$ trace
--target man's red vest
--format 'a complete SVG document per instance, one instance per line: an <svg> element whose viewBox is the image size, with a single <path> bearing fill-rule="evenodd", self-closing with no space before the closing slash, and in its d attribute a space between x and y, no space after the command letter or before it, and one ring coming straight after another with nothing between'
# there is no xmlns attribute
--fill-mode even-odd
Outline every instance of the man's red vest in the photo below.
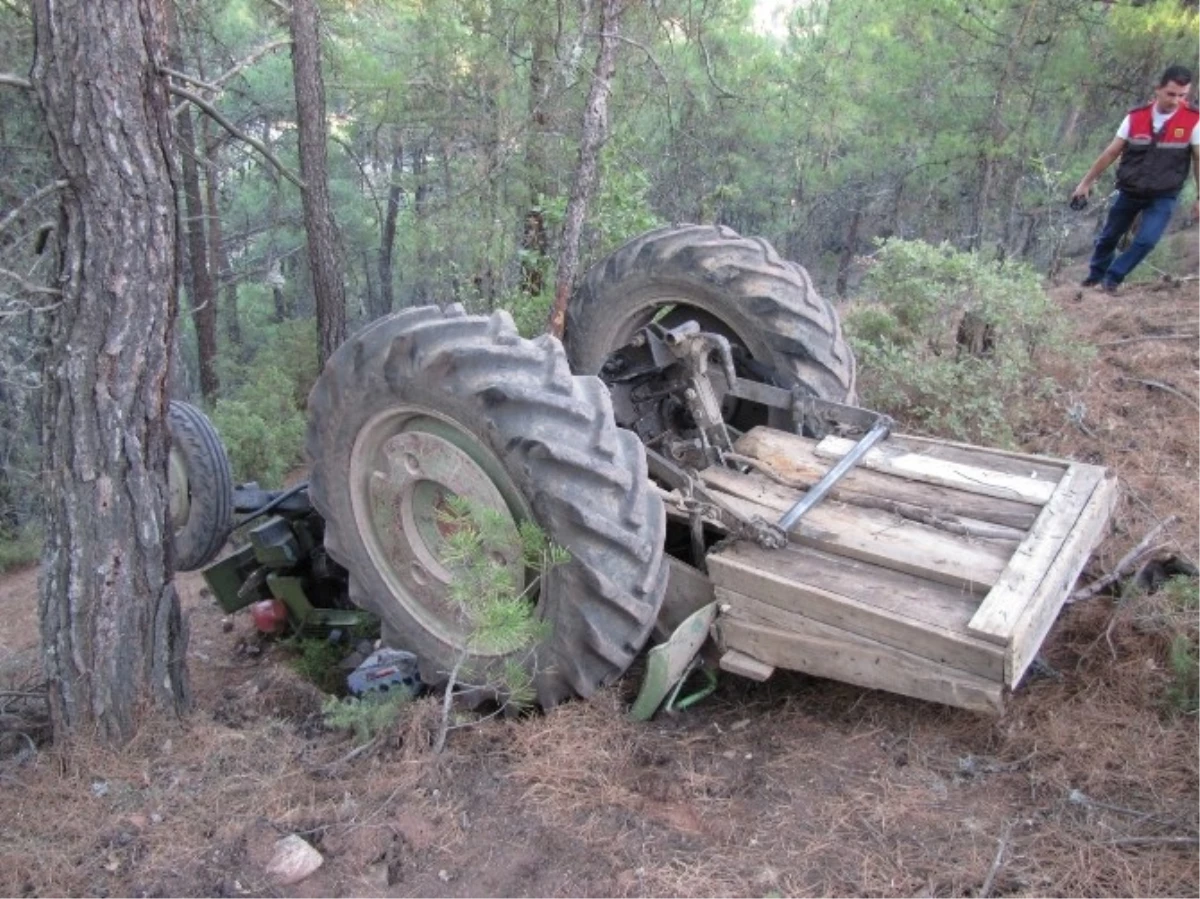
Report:
<svg viewBox="0 0 1200 899"><path fill-rule="evenodd" d="M1152 103L1129 111L1130 126L1128 138L1117 171L1117 186L1122 192L1139 197L1173 196L1178 193L1186 181L1191 163L1190 141L1193 130L1200 121L1200 111L1186 104L1181 104L1157 133L1153 130Z"/></svg>

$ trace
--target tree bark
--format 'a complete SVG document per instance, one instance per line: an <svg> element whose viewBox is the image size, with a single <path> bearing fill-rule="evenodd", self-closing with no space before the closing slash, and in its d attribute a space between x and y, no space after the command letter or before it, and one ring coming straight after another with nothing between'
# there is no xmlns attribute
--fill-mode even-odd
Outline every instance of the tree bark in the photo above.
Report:
<svg viewBox="0 0 1200 899"><path fill-rule="evenodd" d="M988 210L996 167L995 149L1003 144L1005 137L1005 126L1004 117L1007 95L1014 77L1018 58L1023 49L1024 37L1038 4L1038 0L1033 0L1024 5L1021 22L1008 47L1002 72L993 95L992 113L989 121L987 141L988 145L980 154L978 164L978 184L968 239L968 249L980 249L984 244Z"/></svg>
<svg viewBox="0 0 1200 899"><path fill-rule="evenodd" d="M382 230L378 266L379 283L378 306L372 310L372 317L377 318L390 313L394 307L393 260L397 221L402 195L401 179L403 163L403 144L398 132L394 140L388 194Z"/></svg>
<svg viewBox="0 0 1200 899"><path fill-rule="evenodd" d="M543 208L547 197L547 163L544 145L547 116L545 109L548 91L547 74L550 68L551 41L540 25L535 25L529 76L529 132L526 142L525 161L528 197L522 230L521 249L521 290L530 297L542 296L549 244Z"/></svg>
<svg viewBox="0 0 1200 899"><path fill-rule="evenodd" d="M184 106L177 117L178 139L185 213L185 231L188 259L188 293L197 340L199 376L201 392L205 402L211 405L216 402L219 386L216 364L217 349L216 326L216 296L205 233L205 211L201 191L195 131L189 106ZM171 65L177 72L185 69L179 44L179 36L172 5L167 4L172 44Z"/></svg>
<svg viewBox="0 0 1200 899"><path fill-rule="evenodd" d="M137 3L97 3L92 0L34 0L33 15L36 39L31 79L50 139L57 177L67 180L58 215L60 305L53 313L50 348L44 365L43 476L46 504L39 620L55 738L87 733L116 744L134 735L142 711L152 705L178 712L187 705L186 632L172 580L171 533L167 502L168 372L177 306L176 205L167 83L159 72L167 58L165 0L141 0Z"/></svg>
<svg viewBox="0 0 1200 899"><path fill-rule="evenodd" d="M838 269L835 286L835 293L840 298L845 298L848 288L849 272L854 260L859 237L859 231L863 215L861 206L856 206L849 225L844 247L839 260Z"/></svg>
<svg viewBox="0 0 1200 899"><path fill-rule="evenodd" d="M217 273L215 292L220 293L220 288L224 287L224 296L221 306L221 314L225 323L225 335L231 347L240 355L241 351L241 337L237 282L234 276L223 234L219 201L219 155L220 141L211 141L206 124L202 128L202 140L206 149L205 191L208 216L208 229L209 258Z"/></svg>
<svg viewBox="0 0 1200 899"><path fill-rule="evenodd" d="M426 138L415 142L411 159L414 183L414 197L413 214L415 233L415 246L416 262L412 289L413 305L424 305L432 301L432 291L429 274L432 254L430 249L428 204L432 191L427 160L429 145ZM447 196L452 196L448 181L445 192ZM443 147L443 160L447 157ZM453 292L456 297L458 292L456 287Z"/></svg>
<svg viewBox="0 0 1200 899"><path fill-rule="evenodd" d="M600 0L599 46L588 98L584 113L578 164L565 215L562 245L558 259L554 302L547 321L546 332L560 339L564 333L566 308L577 272L584 219L596 184L598 154L607 134L607 108L611 78L614 74L622 8L620 0Z"/></svg>
<svg viewBox="0 0 1200 899"><path fill-rule="evenodd" d="M346 308L345 291L337 249L338 240L328 188L326 105L320 58L319 15L316 0L293 0L291 7L292 62L296 100L300 170L306 187L303 192L303 209L314 298L319 344L319 366L323 365L346 337Z"/></svg>

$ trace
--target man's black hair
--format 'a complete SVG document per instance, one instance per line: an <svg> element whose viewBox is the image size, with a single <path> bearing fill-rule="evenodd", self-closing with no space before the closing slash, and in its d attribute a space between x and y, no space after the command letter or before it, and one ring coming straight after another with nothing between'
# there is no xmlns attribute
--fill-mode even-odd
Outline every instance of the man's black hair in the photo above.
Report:
<svg viewBox="0 0 1200 899"><path fill-rule="evenodd" d="M1165 69L1160 79L1158 87L1165 87L1168 83L1173 82L1180 85L1186 86L1191 84L1193 76L1191 70L1184 66L1180 65L1173 65Z"/></svg>

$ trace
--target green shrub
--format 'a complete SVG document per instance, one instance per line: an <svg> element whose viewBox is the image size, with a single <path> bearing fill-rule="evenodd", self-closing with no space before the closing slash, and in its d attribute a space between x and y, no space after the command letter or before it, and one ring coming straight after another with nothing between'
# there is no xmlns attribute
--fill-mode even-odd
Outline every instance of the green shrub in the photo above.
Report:
<svg viewBox="0 0 1200 899"><path fill-rule="evenodd" d="M1196 714L1200 709L1200 636L1197 631L1196 613L1200 605L1200 582L1194 577L1178 575L1168 579L1161 589L1166 598L1168 614L1173 621L1175 633L1168 654L1169 671L1172 679L1167 689L1166 702L1172 710L1188 714Z"/></svg>
<svg viewBox="0 0 1200 899"><path fill-rule="evenodd" d="M290 665L299 675L327 693L336 693L344 688L344 678L337 666L346 655L347 651L344 647L324 639L312 637L297 637L287 641L288 647L295 653L290 660Z"/></svg>
<svg viewBox="0 0 1200 899"><path fill-rule="evenodd" d="M1023 264L1001 261L922 242L893 239L882 243L871 261L862 294L845 316L845 327L860 364L859 397L866 406L890 413L905 428L971 441L1010 446L1033 404L1047 386L1038 369L1052 351L1057 365L1079 366L1089 358L1089 348L1071 344L1066 320L1045 293L1036 272Z"/></svg>
<svg viewBox="0 0 1200 899"><path fill-rule="evenodd" d="M1169 662L1172 679L1167 691L1167 702L1172 709L1187 714L1196 714L1200 706L1200 656L1196 637L1181 633L1176 635L1170 647Z"/></svg>
<svg viewBox="0 0 1200 899"><path fill-rule="evenodd" d="M0 573L36 562L40 555L42 544L42 534L39 528L34 526L27 526L13 533L0 531Z"/></svg>
<svg viewBox="0 0 1200 899"><path fill-rule="evenodd" d="M381 733L394 726L399 717L402 707L410 701L409 694L401 689L386 692L370 693L360 698L353 697L341 698L331 696L323 703L322 710L324 724L328 729L352 732L357 743L362 744L367 743Z"/></svg>
<svg viewBox="0 0 1200 899"><path fill-rule="evenodd" d="M448 498L438 515L445 534L437 554L453 575L449 596L461 612L469 633L468 644L473 652L508 655L494 685L503 688L507 703L519 708L534 702L533 679L517 657L547 636L547 623L535 615L535 594L543 573L570 559L566 550L548 541L544 532L533 521L524 521L514 530L508 517L497 510L484 508L458 496ZM510 567L499 560L519 544L524 571L537 573L522 591L517 589Z"/></svg>
<svg viewBox="0 0 1200 899"><path fill-rule="evenodd" d="M259 368L255 383L243 385L232 398L218 400L212 414L212 420L228 452L235 478L239 482L257 480L265 489L280 486L286 473L302 461L306 423L303 412L297 407L295 398L296 384L284 371L273 367Z"/></svg>

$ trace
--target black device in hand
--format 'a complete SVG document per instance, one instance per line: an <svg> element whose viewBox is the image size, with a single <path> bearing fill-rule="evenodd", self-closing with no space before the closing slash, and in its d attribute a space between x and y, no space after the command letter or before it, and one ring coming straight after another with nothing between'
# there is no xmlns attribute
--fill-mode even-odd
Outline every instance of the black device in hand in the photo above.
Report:
<svg viewBox="0 0 1200 899"><path fill-rule="evenodd" d="M1069 201L1069 205L1072 210L1078 211L1084 209L1087 205L1088 201L1086 196L1081 195L1077 196L1073 196Z"/></svg>

